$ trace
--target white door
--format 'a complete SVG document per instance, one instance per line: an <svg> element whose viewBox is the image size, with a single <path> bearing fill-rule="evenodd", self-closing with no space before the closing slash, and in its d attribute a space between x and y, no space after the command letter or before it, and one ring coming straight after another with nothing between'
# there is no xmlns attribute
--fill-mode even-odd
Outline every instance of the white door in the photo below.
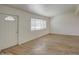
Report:
<svg viewBox="0 0 79 59"><path fill-rule="evenodd" d="M15 45L17 44L17 16L10 15L4 14L0 14L0 49L4 49Z"/></svg>

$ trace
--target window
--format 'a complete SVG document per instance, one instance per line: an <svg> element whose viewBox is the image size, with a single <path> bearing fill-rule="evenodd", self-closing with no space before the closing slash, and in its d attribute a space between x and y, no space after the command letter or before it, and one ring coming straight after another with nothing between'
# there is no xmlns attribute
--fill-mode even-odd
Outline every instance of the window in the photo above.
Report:
<svg viewBox="0 0 79 59"><path fill-rule="evenodd" d="M39 30L47 28L46 27L46 21L41 19L36 19L32 18L31 21L31 30Z"/></svg>
<svg viewBox="0 0 79 59"><path fill-rule="evenodd" d="M14 21L15 20L14 17L10 16L5 17L5 20L8 21Z"/></svg>

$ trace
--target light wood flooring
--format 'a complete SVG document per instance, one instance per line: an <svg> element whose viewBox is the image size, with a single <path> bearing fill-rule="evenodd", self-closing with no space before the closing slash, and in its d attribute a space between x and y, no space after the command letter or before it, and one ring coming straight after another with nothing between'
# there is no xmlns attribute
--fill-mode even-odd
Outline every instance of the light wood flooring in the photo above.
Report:
<svg viewBox="0 0 79 59"><path fill-rule="evenodd" d="M8 54L7 55L11 54L16 55L78 55L79 53L79 36L72 36L64 35L60 35L52 34L54 35L50 34L52 35L48 35L41 37L41 38L30 41L21 45L16 46L3 50L3 53L0 54L6 54L4 55Z"/></svg>

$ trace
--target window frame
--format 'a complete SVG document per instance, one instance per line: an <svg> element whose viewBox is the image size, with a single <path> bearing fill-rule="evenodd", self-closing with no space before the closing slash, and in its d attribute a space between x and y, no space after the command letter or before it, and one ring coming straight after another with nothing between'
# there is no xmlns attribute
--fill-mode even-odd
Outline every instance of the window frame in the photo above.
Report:
<svg viewBox="0 0 79 59"><path fill-rule="evenodd" d="M34 31L43 30L47 28L47 21L43 19L33 18L31 18L31 31ZM33 19L35 22L35 26L36 26L34 30L32 26L34 25L32 25L33 23ZM39 27L40 27L39 29L37 24L39 23ZM39 22L38 23L38 21L39 21Z"/></svg>

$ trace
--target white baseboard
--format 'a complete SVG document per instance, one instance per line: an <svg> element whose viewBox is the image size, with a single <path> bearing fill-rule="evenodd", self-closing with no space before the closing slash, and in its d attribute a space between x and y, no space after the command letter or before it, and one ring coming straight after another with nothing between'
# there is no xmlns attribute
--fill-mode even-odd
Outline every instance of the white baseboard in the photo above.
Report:
<svg viewBox="0 0 79 59"><path fill-rule="evenodd" d="M79 35L72 34L68 34L58 33L49 33L52 34L60 35L64 35L75 36L79 36Z"/></svg>

